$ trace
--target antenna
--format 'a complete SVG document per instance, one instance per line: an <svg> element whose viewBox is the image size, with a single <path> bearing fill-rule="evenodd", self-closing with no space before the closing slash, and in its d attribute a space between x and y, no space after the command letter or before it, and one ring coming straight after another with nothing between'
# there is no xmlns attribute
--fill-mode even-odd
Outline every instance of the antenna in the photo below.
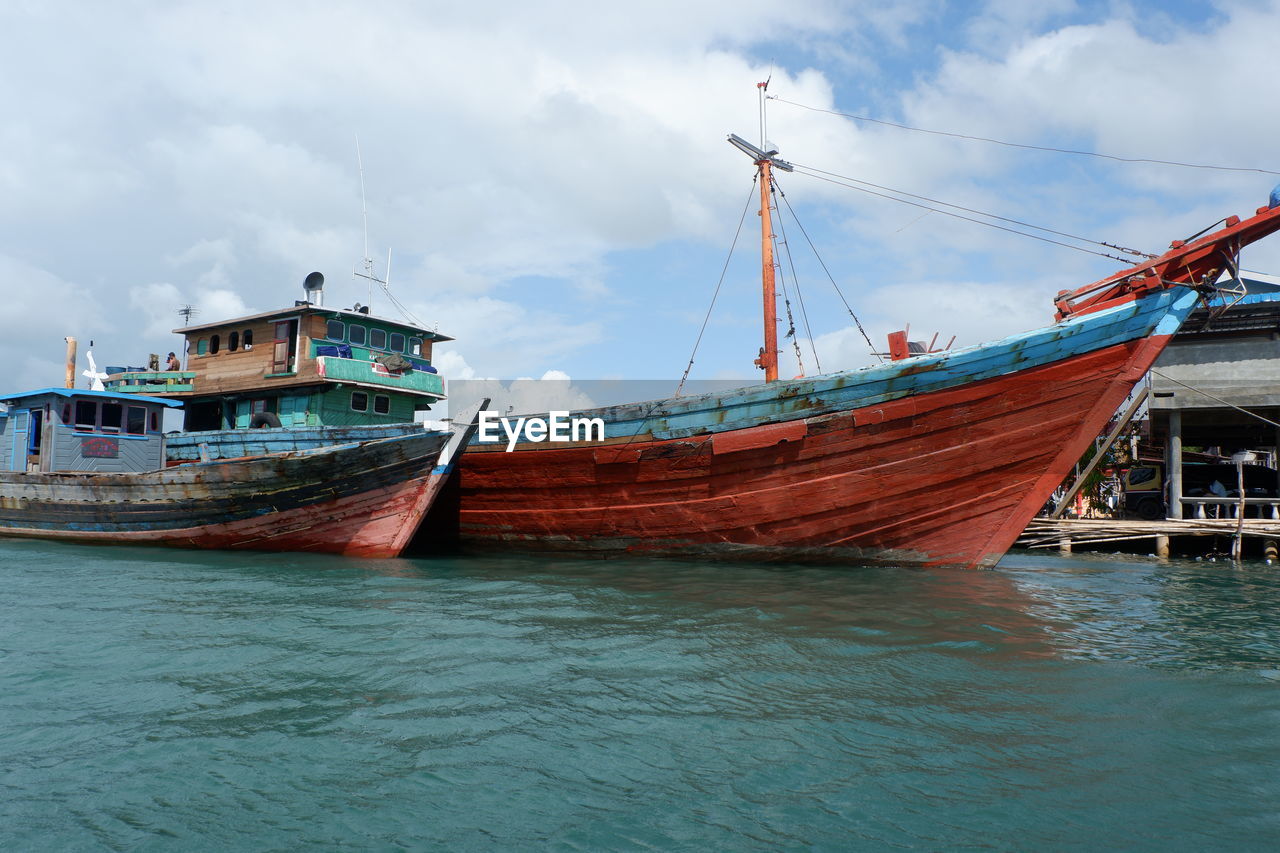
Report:
<svg viewBox="0 0 1280 853"><path fill-rule="evenodd" d="M760 144L762 148L768 148L767 137L767 121L766 110L767 90L772 74L772 63L771 65L769 77L764 81L757 84L758 90L759 106Z"/></svg>
<svg viewBox="0 0 1280 853"><path fill-rule="evenodd" d="M363 266L365 271L363 274L353 271L356 276L366 278L369 282L369 288L368 303L372 303L373 284L376 280L385 287L385 282L378 280L375 276L373 270L373 262L369 255L368 240L367 211L367 204L360 145L357 133L355 138L362 203L362 218L364 245Z"/></svg>
<svg viewBox="0 0 1280 853"><path fill-rule="evenodd" d="M421 327L422 323L409 312L390 291L389 286L392 251L389 248L385 279L379 279L374 272L374 262L369 255L367 219L367 205L360 147L357 134L356 139L357 156L362 198L362 215L364 230L364 256L361 263L364 271L360 272L358 268L353 268L353 276L369 280L369 301L371 305L374 282L378 284L386 297L400 312L404 317L415 325Z"/></svg>
<svg viewBox="0 0 1280 853"><path fill-rule="evenodd" d="M185 325L190 325L191 319L200 312L198 309L190 305L184 305L177 310L178 315L182 318Z"/></svg>

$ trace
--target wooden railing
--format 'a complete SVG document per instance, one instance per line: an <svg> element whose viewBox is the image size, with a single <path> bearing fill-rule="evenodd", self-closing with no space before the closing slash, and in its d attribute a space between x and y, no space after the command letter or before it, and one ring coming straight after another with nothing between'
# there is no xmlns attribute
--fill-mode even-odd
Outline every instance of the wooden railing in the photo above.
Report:
<svg viewBox="0 0 1280 853"><path fill-rule="evenodd" d="M193 391L195 373L190 371L135 371L111 374L103 382L106 389L111 391L146 395Z"/></svg>
<svg viewBox="0 0 1280 853"><path fill-rule="evenodd" d="M370 386L443 396L443 382L438 374L416 370L399 373L391 373L375 362L329 356L317 356L316 361L318 374L327 380L353 383Z"/></svg>
<svg viewBox="0 0 1280 853"><path fill-rule="evenodd" d="M1180 498L1183 508L1183 518L1191 519L1224 518L1238 518L1241 501L1240 497L1197 496ZM1259 507L1259 517L1280 520L1280 498L1244 498L1245 507ZM1228 512L1223 512L1224 507Z"/></svg>

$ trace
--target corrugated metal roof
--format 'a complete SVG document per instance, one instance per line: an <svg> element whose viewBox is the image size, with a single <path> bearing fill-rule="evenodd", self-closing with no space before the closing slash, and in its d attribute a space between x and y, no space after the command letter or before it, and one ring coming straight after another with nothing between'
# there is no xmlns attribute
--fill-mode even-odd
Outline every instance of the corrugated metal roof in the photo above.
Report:
<svg viewBox="0 0 1280 853"><path fill-rule="evenodd" d="M63 397L89 397L101 399L105 398L121 402L132 401L140 401L174 407L180 407L184 404L180 401L142 395L84 389L71 389L55 387L41 389L4 395L0 395L0 402L13 401L47 394L51 394Z"/></svg>
<svg viewBox="0 0 1280 853"><path fill-rule="evenodd" d="M359 312L349 309L325 307L312 304L304 304L236 318L230 318L213 322L193 325L172 330L175 334L185 334L249 322L302 314L319 314L334 317L341 317L345 320L356 319L368 320L411 331L414 335L440 342L455 339L426 328L379 316Z"/></svg>

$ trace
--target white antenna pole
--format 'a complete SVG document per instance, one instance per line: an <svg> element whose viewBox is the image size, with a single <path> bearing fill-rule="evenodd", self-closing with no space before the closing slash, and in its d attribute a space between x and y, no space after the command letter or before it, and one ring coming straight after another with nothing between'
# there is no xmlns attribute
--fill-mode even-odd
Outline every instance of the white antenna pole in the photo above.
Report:
<svg viewBox="0 0 1280 853"><path fill-rule="evenodd" d="M356 140L357 154L362 200L362 215L364 226L364 242L365 252L363 260L364 273L353 269L353 274L357 277L366 278L369 282L369 305L372 301L373 286L376 282L380 286L390 302L408 319L416 325L422 326L390 292L389 286L392 257L392 251L389 247L384 279L378 279L374 272L374 262L369 255L367 217L367 205L360 147L357 134Z"/></svg>
<svg viewBox="0 0 1280 853"><path fill-rule="evenodd" d="M766 100L767 87L769 81L768 78L765 82L758 84L760 133L761 137L760 146L762 150L767 150L768 145L767 141Z"/></svg>
<svg viewBox="0 0 1280 853"><path fill-rule="evenodd" d="M366 274L369 279L369 288L368 303L372 303L373 281L373 262L369 255L367 217L367 205L361 152L357 133L355 139L357 152L358 168L361 189L362 203L362 216L364 243L364 251L363 262Z"/></svg>

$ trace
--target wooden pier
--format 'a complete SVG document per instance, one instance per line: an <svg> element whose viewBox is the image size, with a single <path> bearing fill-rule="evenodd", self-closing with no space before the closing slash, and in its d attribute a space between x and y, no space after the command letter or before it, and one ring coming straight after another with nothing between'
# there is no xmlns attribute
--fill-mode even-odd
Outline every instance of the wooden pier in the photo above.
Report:
<svg viewBox="0 0 1280 853"><path fill-rule="evenodd" d="M1141 540L1151 540L1151 554L1168 558L1177 540L1177 557L1216 551L1215 544L1222 539L1230 542L1233 555L1254 554L1275 561L1280 543L1280 519L1199 518L1154 520L1114 519L1099 518L1071 519L1035 518L1018 539L1016 546L1031 549L1053 549L1069 552L1078 547L1085 550L1097 550L1126 543L1131 546L1139 544Z"/></svg>

